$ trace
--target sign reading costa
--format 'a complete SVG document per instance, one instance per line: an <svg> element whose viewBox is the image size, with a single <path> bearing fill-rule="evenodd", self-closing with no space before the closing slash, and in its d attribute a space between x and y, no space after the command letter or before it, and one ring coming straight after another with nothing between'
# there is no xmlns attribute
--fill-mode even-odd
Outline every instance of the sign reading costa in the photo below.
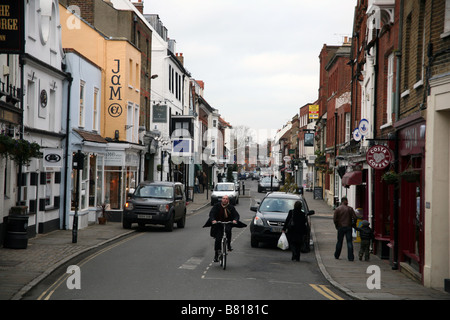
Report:
<svg viewBox="0 0 450 320"><path fill-rule="evenodd" d="M392 153L389 148L386 147L381 145L375 145L368 150L366 156L366 160L367 162L372 168L377 169L385 169L390 164L393 159L393 157Z"/></svg>

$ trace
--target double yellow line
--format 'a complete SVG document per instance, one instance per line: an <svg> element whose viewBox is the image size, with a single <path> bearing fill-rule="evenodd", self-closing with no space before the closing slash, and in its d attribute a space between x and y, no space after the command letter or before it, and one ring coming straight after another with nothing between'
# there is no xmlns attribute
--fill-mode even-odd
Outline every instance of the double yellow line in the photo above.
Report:
<svg viewBox="0 0 450 320"><path fill-rule="evenodd" d="M71 275L67 273L66 273L61 276L46 290L36 299L39 300L49 300L52 295L61 285L62 284L67 281L67 278ZM123 243L143 235L143 233L139 233L135 235L127 238L118 242L99 251L86 258L77 264L78 267L80 267L96 257L102 254Z"/></svg>
<svg viewBox="0 0 450 320"><path fill-rule="evenodd" d="M344 300L344 299L332 291L325 285L320 285L310 284L311 287L316 290L316 291L330 300Z"/></svg>

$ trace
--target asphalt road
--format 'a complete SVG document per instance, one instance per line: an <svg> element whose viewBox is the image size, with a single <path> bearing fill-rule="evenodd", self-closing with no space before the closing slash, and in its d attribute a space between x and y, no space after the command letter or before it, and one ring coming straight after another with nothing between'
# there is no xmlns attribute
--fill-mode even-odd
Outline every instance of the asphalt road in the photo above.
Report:
<svg viewBox="0 0 450 320"><path fill-rule="evenodd" d="M209 228L201 228L207 219L210 207L207 207L187 217L185 229L174 228L173 232L166 232L161 227L148 226L127 237L89 254L79 257L56 271L31 291L24 299L55 300L240 300L319 300L350 299L328 284L318 269L313 251L307 254L302 254L300 263L291 261L291 253L269 245L252 248L250 244L250 228L233 229L232 245L234 249L229 255L226 270L221 269L218 263L213 263L213 240L209 235ZM249 210L251 198L242 198L236 207L241 216L241 220L249 226L254 213ZM264 195L256 193L256 182L247 181L246 185L251 187L253 200ZM75 278L66 273L68 265L73 265L79 268ZM75 284L80 284L80 288L74 288Z"/></svg>

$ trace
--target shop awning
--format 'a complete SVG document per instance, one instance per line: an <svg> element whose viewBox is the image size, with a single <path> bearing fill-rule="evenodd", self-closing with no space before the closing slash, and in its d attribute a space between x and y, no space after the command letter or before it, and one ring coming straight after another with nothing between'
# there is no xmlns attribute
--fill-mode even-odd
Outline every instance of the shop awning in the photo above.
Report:
<svg viewBox="0 0 450 320"><path fill-rule="evenodd" d="M357 185L361 185L362 183L362 171L354 171L345 173L342 179L342 185L344 186Z"/></svg>

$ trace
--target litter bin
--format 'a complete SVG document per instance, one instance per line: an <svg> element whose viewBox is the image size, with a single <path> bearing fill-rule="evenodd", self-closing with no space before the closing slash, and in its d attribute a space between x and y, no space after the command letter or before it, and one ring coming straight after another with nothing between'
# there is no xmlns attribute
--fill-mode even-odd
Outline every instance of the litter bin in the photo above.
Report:
<svg viewBox="0 0 450 320"><path fill-rule="evenodd" d="M4 248L21 249L26 249L28 242L28 236L27 231L29 215L10 215L7 217L6 230L6 236L4 244Z"/></svg>

